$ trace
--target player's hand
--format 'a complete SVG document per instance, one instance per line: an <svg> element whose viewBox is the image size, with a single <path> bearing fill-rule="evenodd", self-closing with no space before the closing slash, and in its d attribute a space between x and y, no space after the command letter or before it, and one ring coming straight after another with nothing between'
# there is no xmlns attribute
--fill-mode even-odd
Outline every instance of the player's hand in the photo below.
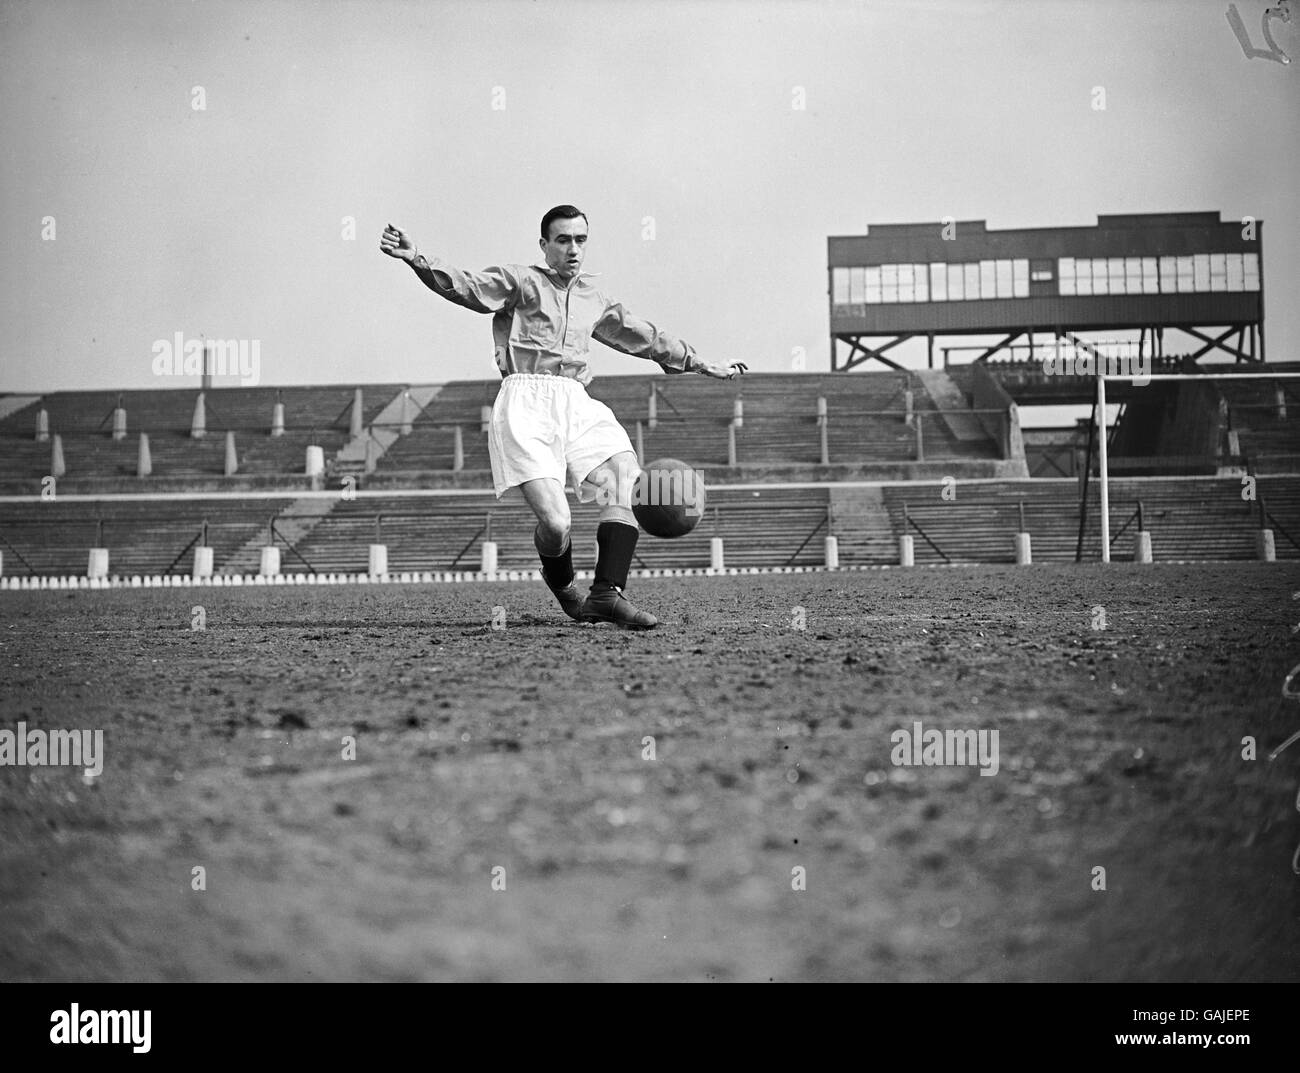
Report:
<svg viewBox="0 0 1300 1073"><path fill-rule="evenodd" d="M747 372L747 364L740 362L736 362L726 366L711 364L702 364L697 370L704 375L714 378L730 380L739 377Z"/></svg>
<svg viewBox="0 0 1300 1073"><path fill-rule="evenodd" d="M414 242L406 232L388 223L381 238L380 248L382 252L395 258L413 263L418 255L418 250Z"/></svg>

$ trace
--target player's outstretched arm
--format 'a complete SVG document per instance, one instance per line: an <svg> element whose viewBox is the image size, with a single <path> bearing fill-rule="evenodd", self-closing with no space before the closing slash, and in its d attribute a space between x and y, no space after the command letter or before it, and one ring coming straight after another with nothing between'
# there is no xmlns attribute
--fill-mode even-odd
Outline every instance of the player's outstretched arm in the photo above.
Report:
<svg viewBox="0 0 1300 1073"><path fill-rule="evenodd" d="M517 300L519 289L518 275L509 267L491 267L481 272L469 272L447 265L436 258L429 259L420 253L413 239L399 227L388 223L381 237L380 250L388 256L407 262L426 286L447 300L480 313L493 313Z"/></svg>
<svg viewBox="0 0 1300 1073"><path fill-rule="evenodd" d="M682 340L658 329L654 324L632 314L618 301L607 298L605 311L593 328L593 337L611 348L627 354L656 362L669 374L694 372L720 379L733 379L747 372L747 365L737 362L727 366L715 365L701 361L691 346Z"/></svg>

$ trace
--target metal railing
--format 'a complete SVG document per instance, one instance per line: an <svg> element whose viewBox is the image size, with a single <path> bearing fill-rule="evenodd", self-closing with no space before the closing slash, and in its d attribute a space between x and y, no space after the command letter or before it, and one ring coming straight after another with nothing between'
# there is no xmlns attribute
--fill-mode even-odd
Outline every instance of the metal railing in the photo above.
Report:
<svg viewBox="0 0 1300 1073"><path fill-rule="evenodd" d="M301 519L313 523L308 534L294 539L282 529L285 519L279 514L232 521L171 517L153 512L123 517L41 518L36 506L29 517L0 519L0 548L29 575L67 574L90 547L110 547L118 575L188 573L188 562L197 548L217 546L217 572L228 570L237 555L251 556L260 532L266 544L280 547L308 573L337 572L366 573L364 566L341 570L336 564L343 559L364 564L368 537L377 545L394 538L409 551L414 541L430 552L420 570L478 569L472 557L474 549L491 538L503 515L514 522L522 515L498 510L396 511L328 511ZM962 557L943 545L953 539L950 527L933 528L939 513L961 517L961 539L966 541L981 527L1018 525L1017 532L1061 536L1075 525L1075 507L1063 504L1044 505L1024 497L957 503L903 501L901 532L918 536L944 563ZM751 535L755 512L777 507L816 509L818 518L796 542L788 525L782 533L790 539L770 546L772 565L794 566L819 534L834 532L826 504L775 499L758 503L740 502L709 505L713 535ZM1210 528L1237 519L1220 536L1239 531L1244 518L1260 529L1271 529L1297 551L1300 547L1293 524L1282 522L1272 500L1261 491L1254 503L1242 502L1233 489L1217 506L1161 502L1161 519L1171 510L1182 519L1176 528L1190 533L1194 519L1204 519ZM1111 536L1112 545L1135 526L1139 532L1148 529L1149 501L1139 497ZM1300 506L1300 497L1286 499L1289 519ZM46 529L55 524L62 532L57 542L52 542ZM437 529L431 540L418 530ZM1030 516L1030 507L1042 512L1037 520ZM255 560L248 560L246 572L253 572ZM696 534L707 533L703 519ZM637 555L636 563L643 569L647 563ZM80 533L85 543L74 544Z"/></svg>
<svg viewBox="0 0 1300 1073"><path fill-rule="evenodd" d="M825 514L819 522L807 535L783 565L788 566L794 565L800 555L811 540L824 528L830 533L831 527L831 512L829 506Z"/></svg>
<svg viewBox="0 0 1300 1073"><path fill-rule="evenodd" d="M332 508L315 515L299 515L296 519L311 523L309 531L296 539L284 531L285 518L278 514L235 521L170 517L152 512L117 518L98 516L52 520L39 518L37 506L30 517L0 519L0 543L29 574L67 573L66 564L95 546L116 549L112 558L122 555L131 565L125 573L186 574L196 549L216 546L221 556L213 566L220 573L239 555L250 556L260 531L263 546L280 547L308 573L317 574L335 569L322 565L321 556L337 562L339 547L349 548L347 557L363 559L368 546L358 530L367 530L377 545L397 533L410 539L409 528L403 533L403 521L439 531L426 568L447 571L478 568L472 557L475 548L491 539L504 514L514 520L518 515L495 510L333 512ZM748 531L754 504L711 504L714 533ZM789 557L783 549L776 555L792 566L816 534L829 526L829 512L823 504L807 504L820 512L819 521ZM57 525L61 535L56 545L43 538L50 525ZM646 569L646 561L634 554L634 563ZM59 560L54 567L42 566L40 560ZM249 571L257 570L250 560Z"/></svg>
<svg viewBox="0 0 1300 1073"><path fill-rule="evenodd" d="M1013 504L1008 500L963 503L949 502L939 505L931 503L920 505L908 500L902 504L903 533L915 532L938 555L947 563L953 561L936 537L924 528L916 515L916 511L949 513L958 512L967 517L976 513L987 526L1004 521L1010 509L1014 506L1018 533L1041 534L1048 527L1059 535L1075 522L1074 510L1058 503L1052 517L1043 519L1037 528L1031 528L1027 518L1026 500L1021 498ZM1132 508L1117 529L1112 529L1110 543L1112 548L1123 534L1136 525L1135 532L1147 532L1148 507L1142 498L1132 500ZM1262 495L1257 499L1258 511L1248 510L1258 515L1258 529L1272 528L1300 551L1300 545L1266 506ZM1247 505L1231 498L1226 498L1226 507L1212 513L1216 515L1240 518L1247 510ZM962 523L963 537L968 538L972 526ZM1197 517L1205 516L1205 509L1198 506L1194 512ZM1112 500L1112 516L1122 509ZM1076 561L1082 561L1081 546L1076 552ZM1194 513L1189 506L1187 512Z"/></svg>
<svg viewBox="0 0 1300 1073"><path fill-rule="evenodd" d="M914 529L930 547L948 563L952 561L939 545L935 542L910 513L909 504L903 503L904 534L910 529Z"/></svg>
<svg viewBox="0 0 1300 1073"><path fill-rule="evenodd" d="M1043 358L1051 352L1056 340L1047 333L1042 333L1047 341L1037 342L1031 347L1028 343L1007 344L989 354L982 364L1002 369L1030 372L1036 367L1041 371ZM1182 371L1192 353L1151 356L1149 342L1144 350L1144 357L1151 362L1151 371ZM954 361L949 358L950 353L972 353L985 354L990 349L986 346L963 345L941 347L943 369L960 368L971 365L974 361ZM1103 345L1101 341L1080 340L1080 343L1099 347Z"/></svg>
<svg viewBox="0 0 1300 1073"><path fill-rule="evenodd" d="M1293 546L1300 550L1300 543L1278 520L1275 514L1266 507L1265 498L1262 494L1257 497L1259 512L1259 526L1260 530L1271 528L1282 535Z"/></svg>
<svg viewBox="0 0 1300 1073"><path fill-rule="evenodd" d="M849 437L868 432L867 422L902 425L910 429L913 443L911 460L924 461L928 452L933 457L962 457L936 449L933 444L949 442L942 424L936 429L932 422L964 417L997 419L997 432L987 432L1001 459L1008 456L1009 412L1001 409L835 409L825 413L781 416L747 415L739 426L734 418L687 416L675 411L671 417L657 416L656 425L669 421L674 438L704 435L726 427L728 436L727 466L743 465L745 448L771 450L763 441L763 434L775 427L786 432L806 424L810 433L803 446L816 447L820 465L861 463L882 460L873 454L869 439L857 448L838 446L832 459L831 431L849 429ZM418 420L424 411L407 421L373 422L364 426L367 447L363 465L366 473L375 472L381 457L401 441L381 442L376 433L395 430L400 440L412 441L430 433L453 433L451 472L464 470L466 435L483 435L482 423L459 420ZM348 428L318 424L283 425L285 433L307 433L308 446L322 446L321 440L333 440L340 448L351 439ZM66 458L79 442L101 441L110 435L102 430L52 430L50 436L59 435L65 447L65 465L71 475L78 476ZM215 439L229 433L254 435L257 442L273 438L267 426L219 426L209 423L203 437ZM128 433L128 439L136 439L142 431L148 435L155 450L168 441L157 436L192 439L189 429L138 428ZM643 447L646 437L657 433L646 416L634 421L635 440ZM695 460L698 465L724 465L722 458ZM910 460L890 457L887 461ZM927 435L926 422L932 423Z"/></svg>

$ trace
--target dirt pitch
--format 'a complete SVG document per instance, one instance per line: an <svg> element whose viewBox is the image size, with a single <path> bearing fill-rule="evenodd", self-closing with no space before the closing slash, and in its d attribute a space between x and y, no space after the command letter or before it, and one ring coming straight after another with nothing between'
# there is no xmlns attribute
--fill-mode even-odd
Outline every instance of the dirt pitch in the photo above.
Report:
<svg viewBox="0 0 1300 1073"><path fill-rule="evenodd" d="M0 595L1 727L103 729L105 762L96 780L68 768L0 767L0 976L7 980L1300 980L1300 880L1290 867L1299 837L1300 742L1270 763L1266 754L1300 726L1300 704L1281 699L1282 680L1300 657L1300 566L1243 564L936 569L636 581L631 593L665 621L648 635L567 623L539 583L11 593ZM891 734L920 720L925 728L998 729L1000 768L893 766ZM1245 735L1257 739L1258 760L1242 760ZM192 631L193 606L204 606L207 630ZM192 890L194 867L205 869L206 890Z"/></svg>

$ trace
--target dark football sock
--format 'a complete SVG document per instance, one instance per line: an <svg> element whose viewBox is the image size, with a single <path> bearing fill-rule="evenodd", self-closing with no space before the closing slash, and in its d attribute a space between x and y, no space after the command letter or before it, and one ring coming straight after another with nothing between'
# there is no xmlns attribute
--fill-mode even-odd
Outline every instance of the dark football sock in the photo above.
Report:
<svg viewBox="0 0 1300 1073"><path fill-rule="evenodd" d="M598 556L591 592L607 591L611 588L623 589L626 585L632 559L639 536L638 527L618 522L601 522L597 529Z"/></svg>
<svg viewBox="0 0 1300 1073"><path fill-rule="evenodd" d="M558 555L546 555L541 551L537 531L535 531L535 543L542 566L543 578L551 589L561 589L574 582L575 572L572 563L572 541L567 539L563 552Z"/></svg>

